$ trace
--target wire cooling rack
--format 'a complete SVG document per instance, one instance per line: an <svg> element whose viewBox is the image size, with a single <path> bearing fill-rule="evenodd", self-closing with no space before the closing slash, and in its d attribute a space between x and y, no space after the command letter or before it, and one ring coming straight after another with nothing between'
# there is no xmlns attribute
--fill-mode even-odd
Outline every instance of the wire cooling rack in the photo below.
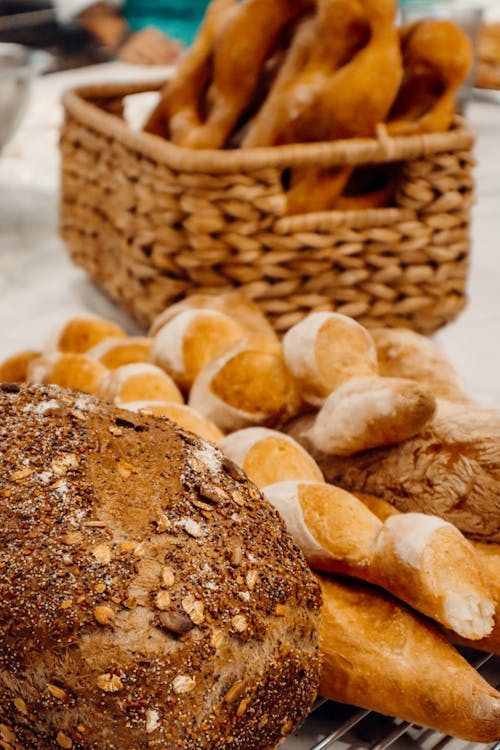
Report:
<svg viewBox="0 0 500 750"><path fill-rule="evenodd" d="M391 747L395 750L471 750L475 747L479 750L500 750L500 741L488 744L469 743L427 728L423 728L402 720L389 718L376 713L319 699L313 708L308 718L299 732L285 741L281 746L282 750L384 750ZM485 678L491 684L498 688L500 684L500 657L463 649L462 653Z"/></svg>

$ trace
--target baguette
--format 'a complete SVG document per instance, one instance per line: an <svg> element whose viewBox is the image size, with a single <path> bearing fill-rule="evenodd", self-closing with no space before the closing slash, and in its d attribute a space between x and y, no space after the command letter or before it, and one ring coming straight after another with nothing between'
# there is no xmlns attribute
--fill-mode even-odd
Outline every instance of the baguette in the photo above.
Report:
<svg viewBox="0 0 500 750"><path fill-rule="evenodd" d="M474 648L500 655L500 545L493 543L483 543L472 540L476 555L491 596L495 605L495 612L493 629L489 635L479 640L472 641L462 638L458 640L455 632L448 635L452 640ZM383 499L361 493L356 493L356 497L362 501L364 505L382 521L399 513L396 508Z"/></svg>
<svg viewBox="0 0 500 750"><path fill-rule="evenodd" d="M431 421L436 411L436 400L430 391L411 380L407 379L373 376L353 378L345 382L330 394L317 414L308 436L314 447L328 454L347 456L375 447L389 445L403 441L419 433L427 423Z"/></svg>
<svg viewBox="0 0 500 750"><path fill-rule="evenodd" d="M496 742L500 737L500 694L487 683L431 624L386 593L359 582L338 581L322 574L319 579L323 597L320 637L323 662L320 692L324 697L404 719L473 742Z"/></svg>
<svg viewBox="0 0 500 750"><path fill-rule="evenodd" d="M468 404L452 404L448 402L446 410L439 410L435 419L416 436L396 445L381 447L346 457L330 455L316 449L308 436L314 418L309 415L297 418L284 427L285 431L301 443L311 454L324 473L326 480L351 492L362 492L385 498L403 512L415 511L440 516L455 525L465 534L481 541L500 542L500 411Z"/></svg>
<svg viewBox="0 0 500 750"><path fill-rule="evenodd" d="M463 637L475 640L489 634L493 626L494 603L484 580L474 548L455 527L435 516L414 513L391 516L383 523L354 496L340 489L324 483L304 482L281 482L264 488L264 495L282 515L289 531L303 551L313 569L350 575L378 585Z"/></svg>

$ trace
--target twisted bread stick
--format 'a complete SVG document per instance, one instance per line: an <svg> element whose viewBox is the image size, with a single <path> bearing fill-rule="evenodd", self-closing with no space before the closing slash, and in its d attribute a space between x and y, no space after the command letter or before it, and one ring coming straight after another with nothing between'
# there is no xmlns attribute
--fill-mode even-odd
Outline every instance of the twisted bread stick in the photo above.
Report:
<svg viewBox="0 0 500 750"><path fill-rule="evenodd" d="M468 404L449 404L445 411L440 409L433 421L414 437L395 445L377 448L349 456L328 455L314 447L308 436L313 419L309 416L299 418L286 425L285 431L300 442L316 460L327 480L352 492L362 492L386 498L401 511L416 511L438 515L454 524L464 533L481 541L500 542L500 411Z"/></svg>

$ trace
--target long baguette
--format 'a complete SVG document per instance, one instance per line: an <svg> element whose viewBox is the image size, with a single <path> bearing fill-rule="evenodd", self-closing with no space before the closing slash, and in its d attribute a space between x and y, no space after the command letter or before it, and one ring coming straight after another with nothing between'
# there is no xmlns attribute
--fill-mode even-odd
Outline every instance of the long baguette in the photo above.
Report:
<svg viewBox="0 0 500 750"><path fill-rule="evenodd" d="M339 581L322 574L318 579L322 588L323 602L320 635L323 663L320 692L325 697L401 718L472 742L492 742L500 739L500 694L488 684L432 625L389 595L364 583Z"/></svg>
<svg viewBox="0 0 500 750"><path fill-rule="evenodd" d="M482 639L473 642L466 639L459 639L459 643L500 655L500 545L493 543L485 543L472 540L473 545L490 593L495 604L494 626L490 634ZM366 495L362 493L356 493L356 497L374 514L382 521L399 513L396 508L382 498ZM455 641L457 640L456 633L451 633L450 637Z"/></svg>
<svg viewBox="0 0 500 750"><path fill-rule="evenodd" d="M416 513L395 515L383 523L354 496L343 490L321 482L284 481L264 487L264 495L280 512L289 530L313 569L350 575L380 586L415 608L465 638L481 639L491 631L495 606L485 582L473 547L454 526L437 517Z"/></svg>

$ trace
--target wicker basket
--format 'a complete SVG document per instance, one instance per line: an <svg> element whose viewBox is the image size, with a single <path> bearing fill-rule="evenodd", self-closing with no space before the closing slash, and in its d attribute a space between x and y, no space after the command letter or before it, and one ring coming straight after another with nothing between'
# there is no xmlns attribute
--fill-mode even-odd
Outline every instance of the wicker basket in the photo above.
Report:
<svg viewBox="0 0 500 750"><path fill-rule="evenodd" d="M259 303L278 331L284 331L312 310L334 310L350 315L366 325L406 326L428 335L457 316L464 306L470 241L470 209L473 198L472 159L473 132L459 119L448 133L399 138L367 139L233 151L194 151L181 148L157 137L132 131L122 118L123 98L128 95L158 88L153 84L93 86L69 91L64 98L66 116L61 138L62 159L61 232L75 263L83 267L120 305L145 326L168 305L194 292L215 292L236 286ZM286 217L283 171L299 165L353 165L396 162L401 166L395 207L345 212L335 211Z"/></svg>

